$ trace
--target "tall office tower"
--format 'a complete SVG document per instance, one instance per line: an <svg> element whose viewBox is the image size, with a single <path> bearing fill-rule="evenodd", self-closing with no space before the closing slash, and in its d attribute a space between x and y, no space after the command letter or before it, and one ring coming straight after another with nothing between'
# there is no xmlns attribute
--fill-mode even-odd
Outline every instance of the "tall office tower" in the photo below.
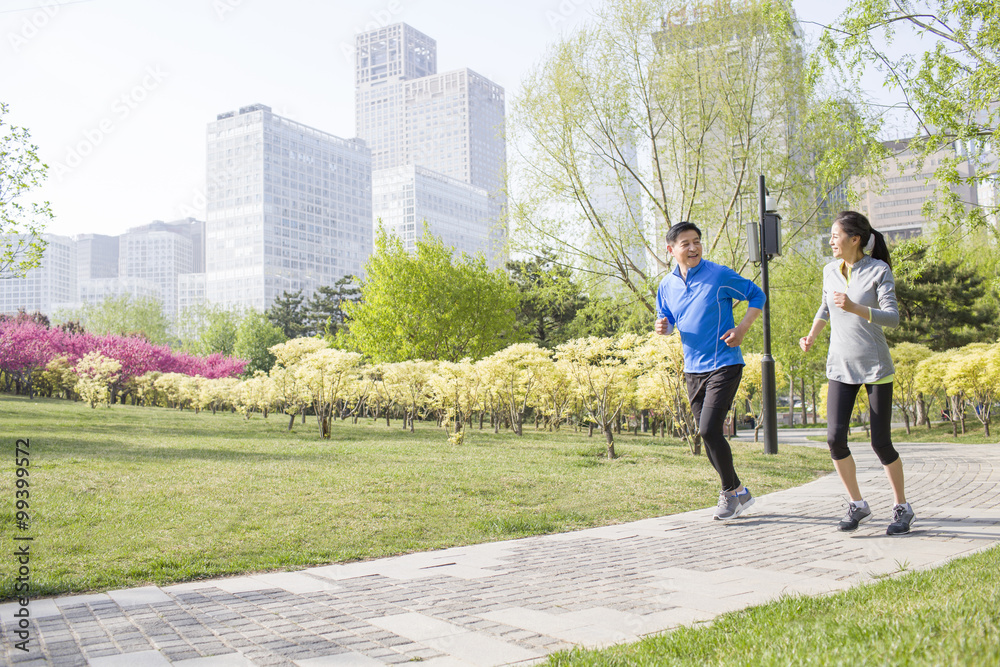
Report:
<svg viewBox="0 0 1000 667"><path fill-rule="evenodd" d="M356 39L356 110L357 132L373 151L373 168L377 174L382 169L409 166L422 167L485 190L489 199L490 214L486 220L464 220L463 237L484 239L478 250L483 252L493 265L502 264L506 237L504 179L506 148L504 133L504 88L466 68L438 74L436 70L436 42L406 24L396 24L358 35ZM402 219L382 219L387 228L394 229L410 224ZM431 227L453 227L461 221L440 221L427 217ZM457 247L458 239L442 236L445 243ZM398 174L386 177L394 183Z"/></svg>
<svg viewBox="0 0 1000 667"><path fill-rule="evenodd" d="M364 139L372 154L372 169L377 170L404 165L406 127L404 104L404 81L422 78L436 73L436 41L405 24L395 24L374 31L358 34L356 38L356 129L358 137Z"/></svg>
<svg viewBox="0 0 1000 667"><path fill-rule="evenodd" d="M76 249L78 274L78 285L87 280L113 278L118 276L119 260L119 237L96 234L82 234L74 237Z"/></svg>
<svg viewBox="0 0 1000 667"><path fill-rule="evenodd" d="M655 216L656 255L662 261L670 262L664 239L669 226L686 219L700 226L707 258L730 265L743 264L747 249L744 223L759 216L758 174L765 173L768 187L786 192L781 207L813 208L822 193L807 192L817 180L809 153L798 142L809 92L797 83L806 79L807 60L803 54L804 33L787 0L779 0L790 13L791 22L770 22L755 3L698 3L669 12L661 18L661 29L652 34L656 65L651 76L653 126L658 128L650 145L652 173L657 175L655 205L663 211Z"/></svg>
<svg viewBox="0 0 1000 667"><path fill-rule="evenodd" d="M948 190L956 194L968 209L979 205L979 194L977 186L969 181L976 171L961 143L951 144L918 164L913 162L915 156L908 139L882 142L894 158L886 161L884 169L884 182L887 187L882 190L880 182L870 178L862 179L860 190L863 194L859 209L869 217L873 226L885 235L889 242L919 236L932 230L936 224L934 220L927 219L922 212L924 202L935 198L941 185L934 173L934 166L945 160L959 160L957 168L963 182L946 186Z"/></svg>
<svg viewBox="0 0 1000 667"><path fill-rule="evenodd" d="M268 106L257 104L221 114L207 128L206 300L225 305L244 305L263 310L285 291L303 291L307 297L319 286L332 284L345 275L363 276L364 264L372 249L371 152L360 140L346 140L273 114Z"/></svg>
<svg viewBox="0 0 1000 667"><path fill-rule="evenodd" d="M427 222L429 233L446 240L458 253L465 252L471 256L489 245L489 220L492 213L491 202L486 190L422 167L411 165L373 172L373 214L377 225L379 220L388 233L399 237L407 250L412 251L423 232L423 221Z"/></svg>
<svg viewBox="0 0 1000 667"><path fill-rule="evenodd" d="M75 242L69 237L44 233L42 237L47 243L40 266L27 272L26 278L12 278L0 280L0 313L14 314L20 309L30 313L38 311L51 317L58 309L74 307L77 295L77 271Z"/></svg>
<svg viewBox="0 0 1000 667"><path fill-rule="evenodd" d="M189 236L174 230L171 225L158 220L150 224L130 229L119 237L119 277L144 280L154 286L160 298L164 314L171 318L177 314L177 275L192 272L192 243Z"/></svg>

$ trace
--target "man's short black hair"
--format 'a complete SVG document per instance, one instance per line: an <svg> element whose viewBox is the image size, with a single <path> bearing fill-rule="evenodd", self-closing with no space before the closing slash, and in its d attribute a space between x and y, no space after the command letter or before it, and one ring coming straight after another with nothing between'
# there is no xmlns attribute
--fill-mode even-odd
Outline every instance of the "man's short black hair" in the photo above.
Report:
<svg viewBox="0 0 1000 667"><path fill-rule="evenodd" d="M691 230L695 231L700 239L702 235L700 230L694 223L687 221L683 221L671 227L666 234L666 244L669 246L673 246L680 234L686 231Z"/></svg>

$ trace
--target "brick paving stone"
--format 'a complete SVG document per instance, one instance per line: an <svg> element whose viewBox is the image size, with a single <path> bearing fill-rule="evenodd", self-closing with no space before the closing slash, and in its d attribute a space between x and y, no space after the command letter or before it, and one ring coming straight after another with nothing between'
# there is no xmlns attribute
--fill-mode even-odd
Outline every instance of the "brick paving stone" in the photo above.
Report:
<svg viewBox="0 0 1000 667"><path fill-rule="evenodd" d="M715 613L682 606L694 600L727 609L785 591L820 593L867 581L895 570L901 557L918 570L1000 541L1000 453L994 448L959 449L944 445L904 445L896 445L903 457L910 499L918 515L912 535L896 540L883 536L892 500L878 460L861 446L855 449L860 479L876 516L853 537L837 532L843 492L831 475L803 487L758 497L758 504L743 518L726 524L710 521L711 509L617 526L411 555L335 568L313 568L296 574L322 582L334 571L335 587L298 594L281 588L250 590L255 580L248 578L115 592L114 599L100 595L63 598L52 605L56 615L34 619L35 656L18 656L9 641L10 619L1 617L0 664L86 665L88 658L154 651L173 662L202 657L241 654L255 665L293 666L295 661L352 653L389 665L417 659L450 661L448 637L407 637L405 627L386 626L402 634L378 627L376 619L415 613L437 621L442 632L458 632L452 645L468 647L477 637L490 643L502 656L539 656L569 647L601 618L633 635L671 628L681 619L708 620ZM743 544L739 569L717 558L715 546L721 538ZM449 575L448 570L478 573L469 579Z"/></svg>

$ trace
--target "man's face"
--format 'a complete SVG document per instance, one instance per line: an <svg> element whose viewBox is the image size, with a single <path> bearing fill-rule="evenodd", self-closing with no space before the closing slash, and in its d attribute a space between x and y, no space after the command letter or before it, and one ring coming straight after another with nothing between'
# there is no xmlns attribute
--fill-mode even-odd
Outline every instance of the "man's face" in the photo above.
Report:
<svg viewBox="0 0 1000 667"><path fill-rule="evenodd" d="M679 265L688 269L693 268L701 261L702 255L702 247L700 234L693 230L686 230L678 235L673 244L667 246L668 250Z"/></svg>

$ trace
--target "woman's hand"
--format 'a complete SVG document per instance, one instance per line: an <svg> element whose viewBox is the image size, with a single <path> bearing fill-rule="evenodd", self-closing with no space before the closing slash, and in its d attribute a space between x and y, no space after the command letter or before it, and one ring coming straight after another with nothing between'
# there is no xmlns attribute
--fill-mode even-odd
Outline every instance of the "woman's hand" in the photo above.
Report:
<svg viewBox="0 0 1000 667"><path fill-rule="evenodd" d="M799 343L800 347L803 352L808 352L811 348L815 342L815 336L810 334L800 338Z"/></svg>
<svg viewBox="0 0 1000 667"><path fill-rule="evenodd" d="M844 311L850 313L857 315L866 319L868 318L868 308L860 305L853 301L843 292L833 292L832 296L832 300L835 305Z"/></svg>

